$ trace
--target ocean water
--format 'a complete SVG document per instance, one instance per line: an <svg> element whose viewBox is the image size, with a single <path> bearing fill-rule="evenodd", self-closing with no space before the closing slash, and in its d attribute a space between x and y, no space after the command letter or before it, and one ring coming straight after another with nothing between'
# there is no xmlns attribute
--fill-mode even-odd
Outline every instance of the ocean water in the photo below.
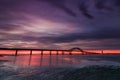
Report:
<svg viewBox="0 0 120 80"><path fill-rule="evenodd" d="M31 55L33 56L27 55L20 55L18 56L8 56L0 57L0 80L120 80L120 55Z"/></svg>

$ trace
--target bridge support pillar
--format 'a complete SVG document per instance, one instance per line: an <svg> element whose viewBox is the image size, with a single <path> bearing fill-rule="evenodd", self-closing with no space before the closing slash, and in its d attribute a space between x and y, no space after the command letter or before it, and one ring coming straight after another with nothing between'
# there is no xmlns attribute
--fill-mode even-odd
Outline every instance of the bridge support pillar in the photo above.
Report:
<svg viewBox="0 0 120 80"><path fill-rule="evenodd" d="M70 50L69 55L72 55L72 52Z"/></svg>
<svg viewBox="0 0 120 80"><path fill-rule="evenodd" d="M62 55L64 55L64 51L62 51Z"/></svg>
<svg viewBox="0 0 120 80"><path fill-rule="evenodd" d="M41 55L43 55L43 49L41 52Z"/></svg>
<svg viewBox="0 0 120 80"><path fill-rule="evenodd" d="M59 51L56 51L58 56L59 52Z"/></svg>
<svg viewBox="0 0 120 80"><path fill-rule="evenodd" d="M103 50L102 49L101 54L104 54Z"/></svg>
<svg viewBox="0 0 120 80"><path fill-rule="evenodd" d="M32 55L32 50L30 50L30 55Z"/></svg>
<svg viewBox="0 0 120 80"><path fill-rule="evenodd" d="M15 51L15 56L19 55L18 54L18 50Z"/></svg>
<svg viewBox="0 0 120 80"><path fill-rule="evenodd" d="M52 51L50 49L50 55L52 55Z"/></svg>

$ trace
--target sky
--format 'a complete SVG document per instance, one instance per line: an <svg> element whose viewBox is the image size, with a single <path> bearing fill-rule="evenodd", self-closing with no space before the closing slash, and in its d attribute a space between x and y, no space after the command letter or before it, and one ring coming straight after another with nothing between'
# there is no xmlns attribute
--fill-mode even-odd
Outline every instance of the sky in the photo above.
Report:
<svg viewBox="0 0 120 80"><path fill-rule="evenodd" d="M51 49L69 49L75 47L79 47L83 49L120 49L120 0L0 0L0 48L35 48L40 49L38 48Z"/></svg>

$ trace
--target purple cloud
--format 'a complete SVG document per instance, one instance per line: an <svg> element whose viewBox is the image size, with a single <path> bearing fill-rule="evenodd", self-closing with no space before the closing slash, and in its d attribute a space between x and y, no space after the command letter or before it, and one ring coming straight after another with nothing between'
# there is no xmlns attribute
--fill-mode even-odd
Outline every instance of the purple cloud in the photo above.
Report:
<svg viewBox="0 0 120 80"><path fill-rule="evenodd" d="M0 0L0 41L1 47L15 47L20 46L18 47L39 48L51 48L51 46L54 48L65 48L66 45L69 48L79 46L87 49L92 48L101 49L99 48L104 48L109 49L113 48L115 49L120 48L120 43L118 42L120 38L119 36L120 34L120 27L119 29L120 23L119 24L120 19L120 15L119 17L120 12L119 7L119 1L117 0L92 0L94 1L88 0L37 0L22 0L18 1L14 0Z"/></svg>

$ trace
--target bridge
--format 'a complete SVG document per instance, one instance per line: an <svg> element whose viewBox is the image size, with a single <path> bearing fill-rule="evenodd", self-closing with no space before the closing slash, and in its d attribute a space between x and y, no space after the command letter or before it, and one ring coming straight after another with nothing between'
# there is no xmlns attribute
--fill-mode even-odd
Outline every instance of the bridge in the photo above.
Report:
<svg viewBox="0 0 120 80"><path fill-rule="evenodd" d="M40 51L42 56L43 54L44 56L44 51L49 51L49 55L52 55L52 51L55 51L57 56L58 54L59 56L59 51L63 52L62 53L63 56L65 53L66 52L68 52L70 56L71 55L75 53L73 52L77 52L79 54L83 54L81 55L88 53L80 48L76 47L74 48L72 48L68 50L64 50L54 49L31 49L17 48L0 48L0 50L15 50L15 54L13 55L17 56L19 51L30 51L30 54L28 55L32 55L33 53L33 51Z"/></svg>
<svg viewBox="0 0 120 80"><path fill-rule="evenodd" d="M58 55L62 55L62 58L60 58L62 60L61 63L63 64L64 63L63 56L64 55L66 55L65 51L66 52L68 52L67 55L72 55L75 53L80 54L78 55L91 54L91 53L94 54L91 52L87 52L80 48L76 47L72 48L68 50L65 50L61 49L63 50L57 49L30 49L16 48L0 48L0 50L7 50L14 51L14 53L9 55L15 56L13 58L13 64L17 64L17 60L20 60L18 59L19 55L22 55L18 53L20 52L18 51L28 51L30 52L26 55L30 55L29 56L28 60L29 58L28 65L31 66L32 64L32 56L34 56L33 53L33 51L37 51L40 52L40 66L42 66L44 61L43 62L43 58L45 53L44 51L47 51L48 53L49 56L50 54L49 59L49 66L52 65L52 59L53 51L56 53L53 55L56 55L55 59L56 57L56 64L58 64L59 60L58 62L59 58L59 57L58 56ZM70 64L72 64L73 63L70 59ZM1 55L0 56L1 57L5 55L3 54ZM69 56L71 57L73 56Z"/></svg>

